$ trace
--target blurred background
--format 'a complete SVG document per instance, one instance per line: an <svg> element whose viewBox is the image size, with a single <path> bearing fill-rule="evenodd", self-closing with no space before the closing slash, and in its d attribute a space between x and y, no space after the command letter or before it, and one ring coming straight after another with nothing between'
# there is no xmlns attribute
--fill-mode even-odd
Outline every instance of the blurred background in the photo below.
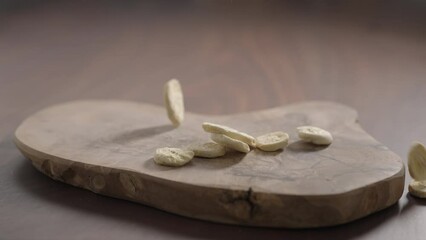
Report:
<svg viewBox="0 0 426 240"><path fill-rule="evenodd" d="M3 130L13 129L23 117L49 104L83 98L117 98L162 104L161 90L163 83L171 78L177 78L183 83L188 111L215 114L224 114L262 109L304 100L333 100L352 106L360 112L360 120L371 133L393 149L402 154L413 139L426 140L426 120L425 106L426 100L426 1L182 1L76 1L11 0L0 3L0 106L2 118L16 116ZM396 130L400 135L388 135ZM391 136L399 141L390 140Z"/></svg>
<svg viewBox="0 0 426 240"><path fill-rule="evenodd" d="M210 114L228 114L263 109L306 100L329 100L346 104L358 110L361 123L369 133L405 159L408 148L413 140L426 141L426 1L417 0L325 1L196 1L122 1L2 0L0 4L0 140L3 157L1 161L3 185L12 186L17 183L11 180L19 171L40 180L37 186L48 186L66 195L77 190L53 183L37 173L30 166L22 168L24 160L13 146L13 131L24 118L50 104L84 98L114 98L132 100L162 105L161 91L165 81L175 77L183 83L187 111ZM96 202L100 198L101 204L122 204L83 192L82 196ZM397 233L388 226L383 236L407 237L409 233ZM257 230L234 230L239 233L246 232L246 238L255 237ZM19 232L8 225L3 225L10 237ZM159 214L167 221L169 215L149 209L149 216ZM36 226L32 217L23 222L26 227ZM351 230L352 234L365 233L366 223L358 230ZM375 221L379 222L388 217L389 212L378 216ZM208 223L197 223L199 228L209 231ZM336 236L347 236L349 230L339 230ZM8 216L13 222L18 219L11 211ZM24 184L34 183L21 177ZM47 209L42 208L38 214L43 215ZM3 203L14 199L3 197ZM205 236L197 232L193 236ZM42 190L52 194L53 190Z"/></svg>

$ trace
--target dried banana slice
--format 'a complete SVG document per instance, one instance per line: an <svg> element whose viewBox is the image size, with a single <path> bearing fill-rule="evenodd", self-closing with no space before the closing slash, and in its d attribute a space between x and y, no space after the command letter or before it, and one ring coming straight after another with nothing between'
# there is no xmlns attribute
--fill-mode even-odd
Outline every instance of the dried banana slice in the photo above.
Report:
<svg viewBox="0 0 426 240"><path fill-rule="evenodd" d="M327 131L323 129L317 127L311 126L302 126L297 128L297 131L300 139L306 142L310 142L314 144L321 145L329 145L332 143L333 139L332 134Z"/></svg>
<svg viewBox="0 0 426 240"><path fill-rule="evenodd" d="M207 143L199 144L191 146L190 148L194 153L196 157L211 158L217 158L225 155L226 151L225 147L217 143L213 142L209 142Z"/></svg>
<svg viewBox="0 0 426 240"><path fill-rule="evenodd" d="M165 104L167 111L168 117L175 127L177 127L183 122L184 118L184 102L182 89L180 84L178 80L174 79L173 79L169 81L164 85L164 98Z"/></svg>
<svg viewBox="0 0 426 240"><path fill-rule="evenodd" d="M419 181L413 180L409 185L409 190L410 194L411 194L416 197L422 198L426 198L426 182L424 181Z"/></svg>
<svg viewBox="0 0 426 240"><path fill-rule="evenodd" d="M154 162L157 164L166 166L177 167L182 166L186 164L193 159L194 155L194 151L185 150L177 148L170 148L167 147L163 148L158 148L156 151L154 158Z"/></svg>
<svg viewBox="0 0 426 240"><path fill-rule="evenodd" d="M211 139L215 142L219 144L237 151L241 152L246 153L250 152L250 148L249 145L239 140L234 139L222 134L211 133Z"/></svg>
<svg viewBox="0 0 426 240"><path fill-rule="evenodd" d="M245 133L239 131L235 129L225 126L217 124L206 122L205 121L202 125L204 131L211 133L218 134L222 134L236 140L242 141L252 147L255 147L256 143L255 138Z"/></svg>
<svg viewBox="0 0 426 240"><path fill-rule="evenodd" d="M288 144L289 139L289 135L288 134L284 132L278 131L279 132L274 132L263 135L256 138L256 147L264 151L276 151L285 148Z"/></svg>
<svg viewBox="0 0 426 240"><path fill-rule="evenodd" d="M409 152L408 157L408 166L409 172L412 178L417 181L421 181L426 180L426 150L424 146L420 143L414 143Z"/></svg>

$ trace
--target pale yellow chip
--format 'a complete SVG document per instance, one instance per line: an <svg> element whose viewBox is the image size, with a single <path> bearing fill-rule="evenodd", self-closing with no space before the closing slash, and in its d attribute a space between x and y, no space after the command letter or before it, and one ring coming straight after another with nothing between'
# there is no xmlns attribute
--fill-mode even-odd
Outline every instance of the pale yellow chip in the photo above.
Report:
<svg viewBox="0 0 426 240"><path fill-rule="evenodd" d="M288 144L289 139L289 135L288 134L284 132L278 131L279 132L274 132L263 135L256 138L256 147L261 150L266 151L276 151L285 148Z"/></svg>
<svg viewBox="0 0 426 240"><path fill-rule="evenodd" d="M204 131L211 133L220 134L222 134L236 140L242 141L252 147L255 147L256 143L255 138L246 133L241 132L235 129L225 126L217 124L206 122L205 121L202 125Z"/></svg>
<svg viewBox="0 0 426 240"><path fill-rule="evenodd" d="M193 151L185 150L177 148L170 148L166 147L164 148L158 148L156 151L154 158L154 162L157 164L166 166L177 167L182 166L186 164L192 160L194 156L194 152Z"/></svg>
<svg viewBox="0 0 426 240"><path fill-rule="evenodd" d="M196 157L209 158L217 158L225 155L226 151L225 147L217 143L213 142L206 142L208 143L198 144L192 145L190 148L194 153Z"/></svg>
<svg viewBox="0 0 426 240"><path fill-rule="evenodd" d="M182 89L180 84L178 80L174 79L173 79L169 81L164 85L164 96L165 106L167 111L168 117L173 124L173 125L177 127L178 126L183 122L185 109L184 108L184 102Z"/></svg>
<svg viewBox="0 0 426 240"><path fill-rule="evenodd" d="M426 180L426 150L424 146L420 143L414 143L409 152L408 157L408 166L409 172L411 176L414 180L421 181Z"/></svg>
<svg viewBox="0 0 426 240"><path fill-rule="evenodd" d="M211 133L211 139L215 142L225 147L241 152L246 153L250 152L250 148L249 145L239 140L234 139L222 134Z"/></svg>
<svg viewBox="0 0 426 240"><path fill-rule="evenodd" d="M306 142L309 142L318 145L329 145L332 143L333 139L331 133L325 130L318 127L310 126L302 126L297 128L298 135L300 139Z"/></svg>
<svg viewBox="0 0 426 240"><path fill-rule="evenodd" d="M419 181L413 180L409 185L409 190L410 194L416 197L422 198L426 198L426 182L424 181Z"/></svg>

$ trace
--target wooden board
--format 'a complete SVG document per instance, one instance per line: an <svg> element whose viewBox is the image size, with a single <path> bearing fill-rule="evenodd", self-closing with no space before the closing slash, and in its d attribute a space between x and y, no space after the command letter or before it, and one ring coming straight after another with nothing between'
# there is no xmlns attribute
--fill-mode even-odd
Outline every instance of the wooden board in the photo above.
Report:
<svg viewBox="0 0 426 240"><path fill-rule="evenodd" d="M188 217L232 224L273 227L304 228L338 225L358 219L385 208L397 202L404 189L404 165L399 157L363 131L357 123L357 112L350 108L333 102L306 102L262 111L225 116L206 116L188 113L182 126L175 130L170 123L162 107L133 102L110 100L88 100L65 103L50 107L31 116L20 125L15 134L16 145L38 170L54 179L104 195L134 201ZM284 151L271 153L254 150L247 154L229 153L224 157L216 159L195 158L190 164L180 168L172 168L155 165L152 159L156 148L163 147L184 147L195 142L208 141L209 135L202 131L201 123L205 121L228 125L256 136L273 131L281 130L290 133L290 145ZM329 130L335 139L330 147L320 147L299 142L294 128L301 125L314 125Z"/></svg>

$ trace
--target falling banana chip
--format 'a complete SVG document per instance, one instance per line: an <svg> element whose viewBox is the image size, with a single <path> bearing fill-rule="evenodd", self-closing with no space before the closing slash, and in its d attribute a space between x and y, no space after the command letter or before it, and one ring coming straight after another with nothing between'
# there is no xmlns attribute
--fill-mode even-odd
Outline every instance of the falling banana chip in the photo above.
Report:
<svg viewBox="0 0 426 240"><path fill-rule="evenodd" d="M183 122L184 118L184 101L182 89L180 84L178 80L174 79L173 79L169 81L164 85L164 98L165 104L167 111L168 117L175 127L177 127Z"/></svg>
<svg viewBox="0 0 426 240"><path fill-rule="evenodd" d="M421 198L426 198L426 148L420 143L415 143L411 148L408 155L408 166L409 172L413 180L409 185L409 191L413 196Z"/></svg>
<svg viewBox="0 0 426 240"><path fill-rule="evenodd" d="M408 166L409 172L412 178L417 181L421 181L426 180L426 148L420 143L415 143L411 148L409 152L408 159Z"/></svg>

